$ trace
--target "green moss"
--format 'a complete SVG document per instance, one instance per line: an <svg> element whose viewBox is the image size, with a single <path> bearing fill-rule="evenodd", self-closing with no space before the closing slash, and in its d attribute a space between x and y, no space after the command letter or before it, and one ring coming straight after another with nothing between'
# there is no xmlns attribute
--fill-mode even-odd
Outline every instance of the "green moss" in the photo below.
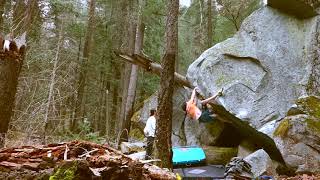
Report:
<svg viewBox="0 0 320 180"><path fill-rule="evenodd" d="M286 136L288 131L290 127L290 124L288 119L284 119L279 125L274 132L274 136L278 136L282 137L282 138Z"/></svg>
<svg viewBox="0 0 320 180"><path fill-rule="evenodd" d="M303 98L298 100L297 103L300 106L302 106L303 110L304 111L308 114L317 118L320 118L320 99L314 96L308 96L310 97Z"/></svg>
<svg viewBox="0 0 320 180"><path fill-rule="evenodd" d="M308 127L314 131L312 132L318 133L316 134L320 134L320 122L319 120L311 119L306 119L306 122Z"/></svg>
<svg viewBox="0 0 320 180"><path fill-rule="evenodd" d="M218 87L222 87L223 85L227 84L233 80L235 80L230 77L228 77L224 75L220 75L216 80L216 84Z"/></svg>
<svg viewBox="0 0 320 180"><path fill-rule="evenodd" d="M59 167L57 171L51 176L50 176L49 180L62 180L60 179L67 180L71 180L76 179L75 177L75 173L77 170L77 162L75 162L77 161L73 162L71 166L63 166Z"/></svg>
<svg viewBox="0 0 320 180"><path fill-rule="evenodd" d="M144 138L144 134L138 129L131 129L129 135L129 136L134 138L138 140L143 140Z"/></svg>

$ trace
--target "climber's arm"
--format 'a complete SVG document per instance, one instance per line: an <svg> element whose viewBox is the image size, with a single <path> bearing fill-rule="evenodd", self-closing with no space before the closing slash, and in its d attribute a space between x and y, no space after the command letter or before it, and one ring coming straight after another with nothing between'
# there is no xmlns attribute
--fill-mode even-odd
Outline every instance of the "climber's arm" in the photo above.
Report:
<svg viewBox="0 0 320 180"><path fill-rule="evenodd" d="M195 103L193 102L195 102L196 90L199 90L197 89L199 88L195 87L192 92L191 98L190 98L189 102Z"/></svg>
<svg viewBox="0 0 320 180"><path fill-rule="evenodd" d="M211 101L217 98L217 97L222 95L222 93L223 89L222 89L214 95L208 98L201 101L201 104L205 105L206 104Z"/></svg>

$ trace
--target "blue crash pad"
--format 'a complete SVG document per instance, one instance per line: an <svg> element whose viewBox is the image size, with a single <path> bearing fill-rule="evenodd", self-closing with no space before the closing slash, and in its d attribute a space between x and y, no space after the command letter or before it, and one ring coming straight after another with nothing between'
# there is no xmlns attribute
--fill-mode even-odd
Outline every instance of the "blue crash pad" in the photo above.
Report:
<svg viewBox="0 0 320 180"><path fill-rule="evenodd" d="M172 161L174 166L179 165L188 165L201 163L205 161L206 157L204 152L202 148L200 147L174 147L172 148L173 154Z"/></svg>

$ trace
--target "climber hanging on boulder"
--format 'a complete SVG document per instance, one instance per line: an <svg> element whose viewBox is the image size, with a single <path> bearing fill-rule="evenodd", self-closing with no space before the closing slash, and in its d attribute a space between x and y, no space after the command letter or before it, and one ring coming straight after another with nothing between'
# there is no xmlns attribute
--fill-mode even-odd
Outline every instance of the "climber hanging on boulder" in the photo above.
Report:
<svg viewBox="0 0 320 180"><path fill-rule="evenodd" d="M219 118L212 110L208 108L207 104L210 102L214 102L216 98L222 95L222 89L214 95L206 99L200 101L202 106L202 108L201 109L197 107L196 100L196 96L199 90L197 87L195 87L192 92L192 94L190 100L182 104L182 108L184 112L185 111L188 116L194 120L199 120L197 121L205 123L208 122L213 122L214 120Z"/></svg>

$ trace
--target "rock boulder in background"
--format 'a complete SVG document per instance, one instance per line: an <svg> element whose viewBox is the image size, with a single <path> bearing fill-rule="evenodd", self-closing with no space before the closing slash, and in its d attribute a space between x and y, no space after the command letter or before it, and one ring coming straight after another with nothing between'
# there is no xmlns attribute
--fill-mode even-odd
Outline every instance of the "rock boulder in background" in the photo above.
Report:
<svg viewBox="0 0 320 180"><path fill-rule="evenodd" d="M312 17L318 14L316 8L318 8L320 4L320 1L318 0L268 0L267 5L268 3L268 6L275 8L287 13L295 16L299 18L307 18Z"/></svg>
<svg viewBox="0 0 320 180"><path fill-rule="evenodd" d="M224 96L219 99L222 104L230 111L241 118L250 122L250 124L257 128L272 120L278 120L284 117L286 113L296 99L310 91L309 86L314 80L313 75L316 68L315 63L314 44L314 40L317 36L320 28L316 17L303 20L290 16L267 6L256 11L245 19L239 31L235 36L224 41L207 50L192 64L188 68L187 79L200 88L203 93L208 97L219 90L221 88L225 88ZM313 92L319 92L319 89L313 88Z"/></svg>

